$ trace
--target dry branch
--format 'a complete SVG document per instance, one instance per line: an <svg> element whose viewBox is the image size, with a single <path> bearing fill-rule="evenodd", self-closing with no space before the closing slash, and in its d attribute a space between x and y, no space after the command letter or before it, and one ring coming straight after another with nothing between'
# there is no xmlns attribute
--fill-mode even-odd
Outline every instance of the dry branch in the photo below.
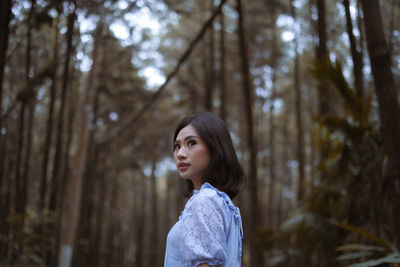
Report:
<svg viewBox="0 0 400 267"><path fill-rule="evenodd" d="M212 24L214 20L221 12L223 6L226 0L221 0L220 4L214 11L212 15L203 26L197 35L193 40L186 51L181 57L174 69L167 77L165 81L159 88L143 106L140 110L125 121L121 123L117 130L101 139L96 142L100 145L104 145L108 143L115 138L123 133L135 124L138 120L154 103L164 90L173 77L177 74L181 66L189 56L193 50L196 44L204 35L207 30Z"/></svg>

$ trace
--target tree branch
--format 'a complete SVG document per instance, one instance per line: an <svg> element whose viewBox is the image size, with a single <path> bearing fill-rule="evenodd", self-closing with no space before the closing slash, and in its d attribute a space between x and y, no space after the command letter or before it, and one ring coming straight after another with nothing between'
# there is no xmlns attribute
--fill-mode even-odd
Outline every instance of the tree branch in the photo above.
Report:
<svg viewBox="0 0 400 267"><path fill-rule="evenodd" d="M221 0L220 4L214 11L212 15L203 26L197 35L193 40L186 51L181 57L174 69L167 77L165 81L159 88L143 106L138 112L134 114L119 126L116 131L105 137L96 142L100 145L104 145L108 143L126 131L135 124L140 117L151 107L164 90L173 77L177 74L181 66L186 60L189 56L193 50L196 44L204 35L207 30L212 24L215 18L221 13L222 7L227 0Z"/></svg>

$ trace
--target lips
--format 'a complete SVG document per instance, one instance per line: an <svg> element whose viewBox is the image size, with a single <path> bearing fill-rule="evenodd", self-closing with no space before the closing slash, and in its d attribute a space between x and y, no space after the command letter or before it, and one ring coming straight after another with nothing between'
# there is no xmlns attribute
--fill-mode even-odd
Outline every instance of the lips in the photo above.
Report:
<svg viewBox="0 0 400 267"><path fill-rule="evenodd" d="M178 169L179 171L183 171L187 169L190 165L191 164L185 163L179 163L178 165Z"/></svg>

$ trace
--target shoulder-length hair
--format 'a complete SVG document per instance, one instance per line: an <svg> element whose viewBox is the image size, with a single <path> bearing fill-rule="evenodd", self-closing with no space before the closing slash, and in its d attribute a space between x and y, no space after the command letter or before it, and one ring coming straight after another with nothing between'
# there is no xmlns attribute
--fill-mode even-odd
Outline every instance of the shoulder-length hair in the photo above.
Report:
<svg viewBox="0 0 400 267"><path fill-rule="evenodd" d="M173 142L175 142L177 136L182 129L190 124L195 128L200 137L204 140L210 151L210 163L205 172L202 182L207 182L219 190L226 193L232 199L236 196L246 183L246 177L237 157L230 134L223 120L209 112L202 112L184 118L178 125L175 131ZM186 197L190 196L194 188L193 183L189 180L187 183L188 187L185 192Z"/></svg>

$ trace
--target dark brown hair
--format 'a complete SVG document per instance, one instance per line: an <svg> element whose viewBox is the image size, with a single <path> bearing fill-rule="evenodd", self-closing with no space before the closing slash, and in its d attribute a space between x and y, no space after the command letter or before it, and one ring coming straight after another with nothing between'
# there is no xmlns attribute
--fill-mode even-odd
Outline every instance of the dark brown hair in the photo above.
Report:
<svg viewBox="0 0 400 267"><path fill-rule="evenodd" d="M202 112L184 118L178 125L175 131L173 142L175 142L177 136L182 129L190 124L195 128L197 132L207 145L210 152L210 163L205 172L202 182L207 182L219 190L225 192L232 199L237 195L244 185L246 180L246 177L240 164L233 146L230 134L223 120L210 112ZM192 192L194 188L192 182L188 180L188 187L184 195L189 196Z"/></svg>

